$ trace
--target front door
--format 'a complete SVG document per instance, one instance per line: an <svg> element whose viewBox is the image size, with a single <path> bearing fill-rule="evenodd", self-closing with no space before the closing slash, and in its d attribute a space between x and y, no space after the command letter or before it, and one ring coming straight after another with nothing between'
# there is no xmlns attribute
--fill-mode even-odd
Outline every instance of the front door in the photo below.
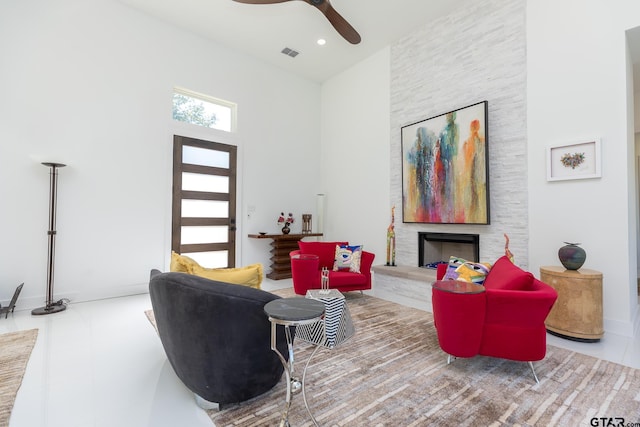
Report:
<svg viewBox="0 0 640 427"><path fill-rule="evenodd" d="M179 136L175 135L174 140L173 169L172 250L190 257L202 265L211 268L235 267L236 215L236 172L237 150L235 146Z"/></svg>

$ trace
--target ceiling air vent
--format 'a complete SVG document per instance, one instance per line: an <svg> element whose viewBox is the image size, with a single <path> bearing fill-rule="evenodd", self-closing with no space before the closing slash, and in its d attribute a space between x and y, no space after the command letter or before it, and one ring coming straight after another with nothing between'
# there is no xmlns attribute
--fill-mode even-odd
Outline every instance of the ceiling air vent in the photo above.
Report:
<svg viewBox="0 0 640 427"><path fill-rule="evenodd" d="M299 53L299 52L294 50L287 47L286 47L280 52L291 57L295 58Z"/></svg>

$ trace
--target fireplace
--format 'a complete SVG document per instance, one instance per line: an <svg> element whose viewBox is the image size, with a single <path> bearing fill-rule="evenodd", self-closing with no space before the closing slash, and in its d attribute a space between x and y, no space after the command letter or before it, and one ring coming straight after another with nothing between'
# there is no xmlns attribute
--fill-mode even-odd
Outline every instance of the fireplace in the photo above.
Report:
<svg viewBox="0 0 640 427"><path fill-rule="evenodd" d="M448 262L450 256L456 256L470 261L479 262L480 257L479 242L479 234L446 233L418 232L418 267L435 268L438 262Z"/></svg>

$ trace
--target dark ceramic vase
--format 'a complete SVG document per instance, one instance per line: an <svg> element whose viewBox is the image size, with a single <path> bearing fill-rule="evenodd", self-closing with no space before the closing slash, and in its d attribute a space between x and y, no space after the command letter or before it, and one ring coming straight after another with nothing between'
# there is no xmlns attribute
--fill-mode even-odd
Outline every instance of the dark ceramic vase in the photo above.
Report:
<svg viewBox="0 0 640 427"><path fill-rule="evenodd" d="M285 223L285 224L282 229L282 233L285 234L285 235L290 233L290 229L288 223Z"/></svg>
<svg viewBox="0 0 640 427"><path fill-rule="evenodd" d="M580 243L571 243L565 242L566 246L561 247L558 252L559 259L564 267L568 270L578 270L584 263L586 259L586 253L584 249L578 246Z"/></svg>

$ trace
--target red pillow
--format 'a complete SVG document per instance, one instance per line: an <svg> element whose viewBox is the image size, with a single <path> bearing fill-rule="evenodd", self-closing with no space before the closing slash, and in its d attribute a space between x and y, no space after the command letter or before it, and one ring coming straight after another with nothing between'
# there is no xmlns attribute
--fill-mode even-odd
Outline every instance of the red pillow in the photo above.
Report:
<svg viewBox="0 0 640 427"><path fill-rule="evenodd" d="M299 241L298 245L302 254L314 254L319 256L319 268L326 267L332 270L333 268L335 255L336 245L347 245L349 242L309 242Z"/></svg>
<svg viewBox="0 0 640 427"><path fill-rule="evenodd" d="M521 269L511 262L510 258L503 256L494 263L485 280L484 285L487 289L521 290L531 290L533 281L534 278L532 274Z"/></svg>

